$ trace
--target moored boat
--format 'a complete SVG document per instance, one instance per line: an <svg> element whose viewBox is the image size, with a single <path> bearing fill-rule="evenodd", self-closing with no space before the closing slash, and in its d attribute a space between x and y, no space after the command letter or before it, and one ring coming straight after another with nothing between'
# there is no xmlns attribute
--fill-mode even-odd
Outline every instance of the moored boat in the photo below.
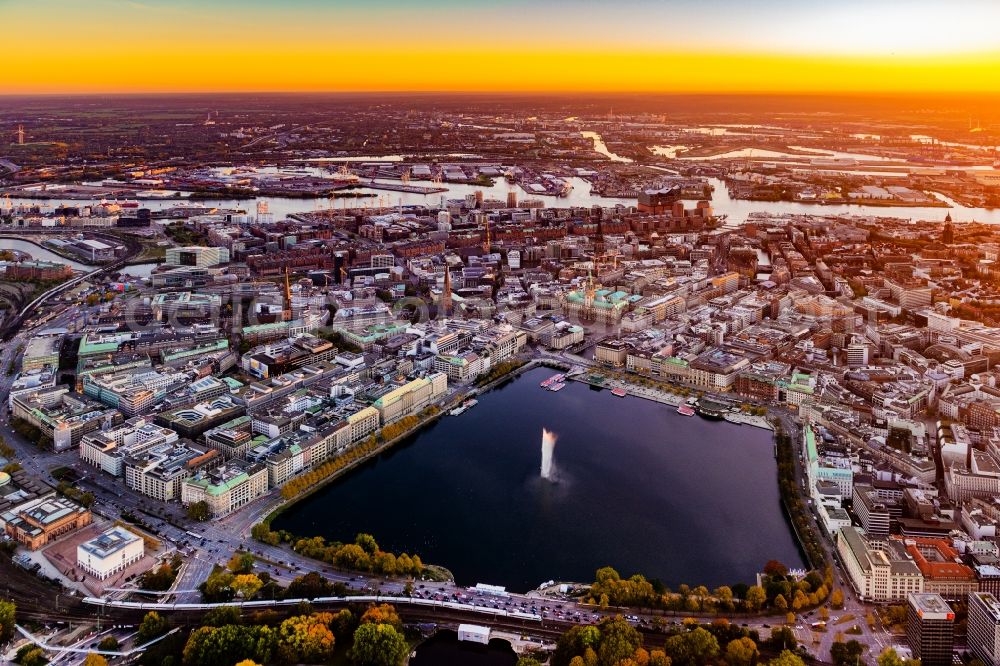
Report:
<svg viewBox="0 0 1000 666"><path fill-rule="evenodd" d="M724 405L704 398L697 402L696 412L704 418L715 420L719 420L723 418L728 408Z"/></svg>
<svg viewBox="0 0 1000 666"><path fill-rule="evenodd" d="M464 412L478 404L478 400L474 399L469 399L464 401L460 406L453 409L448 413L453 416L458 416L464 413Z"/></svg>

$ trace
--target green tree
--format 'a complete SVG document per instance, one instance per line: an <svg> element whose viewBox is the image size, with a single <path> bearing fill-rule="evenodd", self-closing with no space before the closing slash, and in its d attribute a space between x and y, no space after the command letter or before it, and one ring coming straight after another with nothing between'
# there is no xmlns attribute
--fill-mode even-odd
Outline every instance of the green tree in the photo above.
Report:
<svg viewBox="0 0 1000 666"><path fill-rule="evenodd" d="M598 627L600 634L600 641L597 651L600 666L615 666L622 661L631 657L642 644L642 638L638 631L623 618L619 616L602 620Z"/></svg>
<svg viewBox="0 0 1000 666"><path fill-rule="evenodd" d="M354 642L348 655L352 662L360 666L400 666L408 653L408 645L403 635L390 625L386 624L361 624L354 634Z"/></svg>
<svg viewBox="0 0 1000 666"><path fill-rule="evenodd" d="M104 656L96 653L88 653L83 663L83 666L107 666L108 663Z"/></svg>
<svg viewBox="0 0 1000 666"><path fill-rule="evenodd" d="M388 552L378 551L373 555L373 568L375 572L388 576L393 576L397 574L397 559L394 554Z"/></svg>
<svg viewBox="0 0 1000 666"><path fill-rule="evenodd" d="M861 657L867 647L856 640L851 640L846 642L838 641L831 646L831 657L835 666L855 666L862 663Z"/></svg>
<svg viewBox="0 0 1000 666"><path fill-rule="evenodd" d="M220 606L209 609L206 613L202 621L203 626L221 627L227 625L237 625L242 623L241 613L239 608L235 606Z"/></svg>
<svg viewBox="0 0 1000 666"><path fill-rule="evenodd" d="M360 619L360 624L388 624L394 627L398 631L402 631L403 625L402 621L396 610L392 605L386 604L372 605L368 607Z"/></svg>
<svg viewBox="0 0 1000 666"><path fill-rule="evenodd" d="M263 543L270 545L278 545L280 542L280 533L272 531L267 523L260 523L255 525L251 529L251 536L255 539Z"/></svg>
<svg viewBox="0 0 1000 666"><path fill-rule="evenodd" d="M731 588L727 586L720 586L714 591L714 595L720 608L724 610L733 610L733 600L734 596Z"/></svg>
<svg viewBox="0 0 1000 666"><path fill-rule="evenodd" d="M675 666L697 666L713 660L721 651L716 637L702 627L698 627L691 631L671 636L665 643L664 650Z"/></svg>
<svg viewBox="0 0 1000 666"><path fill-rule="evenodd" d="M107 636L98 643L98 649L101 651L117 651L119 648L119 641L113 636Z"/></svg>
<svg viewBox="0 0 1000 666"><path fill-rule="evenodd" d="M208 578L200 587L203 597L206 602L222 602L231 600L235 594L235 590L233 587L235 576L227 571L223 570L216 570L211 573Z"/></svg>
<svg viewBox="0 0 1000 666"><path fill-rule="evenodd" d="M158 591L168 590L171 586L176 578L176 572L170 563L165 562L155 569L150 570L143 574L141 582L142 589Z"/></svg>
<svg viewBox="0 0 1000 666"><path fill-rule="evenodd" d="M360 533L356 536L355 545L360 547L369 555L373 555L380 550L375 539L371 534L364 533Z"/></svg>
<svg viewBox="0 0 1000 666"><path fill-rule="evenodd" d="M773 650L778 651L788 649L794 650L797 646L797 640L794 633L790 627L776 627L771 630L771 635L766 644Z"/></svg>
<svg viewBox="0 0 1000 666"><path fill-rule="evenodd" d="M230 586L239 597L249 600L261 589L263 583L257 575L253 574L239 574L234 577Z"/></svg>
<svg viewBox="0 0 1000 666"><path fill-rule="evenodd" d="M663 650L651 650L650 655L649 666L671 666L671 661L670 659Z"/></svg>
<svg viewBox="0 0 1000 666"><path fill-rule="evenodd" d="M774 599L773 604L775 609L782 612L786 611L788 607L787 601L783 595L779 594Z"/></svg>
<svg viewBox="0 0 1000 666"><path fill-rule="evenodd" d="M334 559L334 564L339 567L347 569L366 571L371 570L371 559L368 553L361 547L356 544L348 544L337 550Z"/></svg>
<svg viewBox="0 0 1000 666"><path fill-rule="evenodd" d="M16 620L16 606L13 602L5 601L0 601L0 644L6 643L14 636Z"/></svg>
<svg viewBox="0 0 1000 666"><path fill-rule="evenodd" d="M48 659L42 649L36 645L32 644L28 644L19 649L16 656L15 661L22 666L43 666L48 663Z"/></svg>
<svg viewBox="0 0 1000 666"><path fill-rule="evenodd" d="M841 589L838 588L833 591L830 598L830 601L834 608L838 609L843 607L844 603L844 595Z"/></svg>
<svg viewBox="0 0 1000 666"><path fill-rule="evenodd" d="M210 507L206 501L202 500L188 505L186 509L187 517L192 520L200 522L204 522L210 519L211 515Z"/></svg>
<svg viewBox="0 0 1000 666"><path fill-rule="evenodd" d="M747 610L754 611L761 609L766 601L767 597L765 590L759 586L752 586L747 591L744 601Z"/></svg>
<svg viewBox="0 0 1000 666"><path fill-rule="evenodd" d="M601 636L599 628L592 626L574 626L561 635L557 641L555 650L551 658L552 666L567 666L576 655L582 657L587 649L593 649L599 644Z"/></svg>
<svg viewBox="0 0 1000 666"><path fill-rule="evenodd" d="M331 584L322 576L316 572L310 572L292 580L285 592L286 598L293 599L298 598L313 599L319 597L330 596L332 589Z"/></svg>
<svg viewBox="0 0 1000 666"><path fill-rule="evenodd" d="M726 661L732 666L752 666L756 661L759 655L756 643L750 638L745 636L740 638L732 640L727 644L725 654Z"/></svg>
<svg viewBox="0 0 1000 666"><path fill-rule="evenodd" d="M168 627L166 619L161 617L156 611L150 611L144 617L138 629L137 636L137 640L140 644L144 644L166 632Z"/></svg>
<svg viewBox="0 0 1000 666"><path fill-rule="evenodd" d="M768 666L805 666L804 662L800 657L790 650L784 650L775 658L768 662Z"/></svg>
<svg viewBox="0 0 1000 666"><path fill-rule="evenodd" d="M244 551L236 551L227 564L227 568L234 574L250 574L253 570L255 558L251 553Z"/></svg>
<svg viewBox="0 0 1000 666"><path fill-rule="evenodd" d="M335 635L338 639L347 637L356 629L357 625L356 619L353 613L347 609L342 609L334 616L330 626Z"/></svg>
<svg viewBox="0 0 1000 666"><path fill-rule="evenodd" d="M892 647L886 647L876 659L878 666L905 666L905 662Z"/></svg>
<svg viewBox="0 0 1000 666"><path fill-rule="evenodd" d="M542 662L539 661L533 657L527 656L521 656L516 663L516 666L542 666Z"/></svg>
<svg viewBox="0 0 1000 666"><path fill-rule="evenodd" d="M331 613L318 613L308 616L302 615L289 618L281 623L278 633L278 655L281 660L290 663L318 663L326 661L332 657L335 641L334 636L329 626L333 619Z"/></svg>
<svg viewBox="0 0 1000 666"><path fill-rule="evenodd" d="M244 659L250 659L258 663L268 663L273 661L277 640L277 633L271 627L254 625L248 626L227 625L222 627L199 627L191 633L183 650L183 663L187 666L229 666Z"/></svg>

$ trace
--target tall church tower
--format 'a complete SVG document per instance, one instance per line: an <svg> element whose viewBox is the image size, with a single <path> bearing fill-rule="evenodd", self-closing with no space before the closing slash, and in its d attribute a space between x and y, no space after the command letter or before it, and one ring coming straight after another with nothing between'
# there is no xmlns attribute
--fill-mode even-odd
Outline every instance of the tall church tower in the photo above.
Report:
<svg viewBox="0 0 1000 666"><path fill-rule="evenodd" d="M584 301L585 306L588 311L592 309L593 307L596 294L596 289L592 274L589 270L588 275L585 292Z"/></svg>
<svg viewBox="0 0 1000 666"><path fill-rule="evenodd" d="M944 221L945 222L942 234L942 243L948 245L954 243L954 230L950 213L948 213Z"/></svg>
<svg viewBox="0 0 1000 666"><path fill-rule="evenodd" d="M450 316L452 309L452 285L449 266L446 264L444 279L444 284L442 294L440 300L440 314L444 316Z"/></svg>
<svg viewBox="0 0 1000 666"><path fill-rule="evenodd" d="M284 272L284 300L283 321L290 321L293 319L292 310L292 299L290 285L290 280L288 267L286 265Z"/></svg>

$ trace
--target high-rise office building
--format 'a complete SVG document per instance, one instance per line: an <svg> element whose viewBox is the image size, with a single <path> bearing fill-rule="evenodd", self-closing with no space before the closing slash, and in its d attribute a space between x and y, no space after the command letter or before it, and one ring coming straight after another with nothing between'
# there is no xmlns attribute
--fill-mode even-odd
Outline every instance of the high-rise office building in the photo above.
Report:
<svg viewBox="0 0 1000 666"><path fill-rule="evenodd" d="M907 612L907 636L914 658L920 659L923 666L949 666L952 661L955 613L943 598L937 593L918 593L908 595Z"/></svg>
<svg viewBox="0 0 1000 666"><path fill-rule="evenodd" d="M1000 603L994 595L986 592L977 592L969 595L968 600L967 646L986 666L1000 666Z"/></svg>

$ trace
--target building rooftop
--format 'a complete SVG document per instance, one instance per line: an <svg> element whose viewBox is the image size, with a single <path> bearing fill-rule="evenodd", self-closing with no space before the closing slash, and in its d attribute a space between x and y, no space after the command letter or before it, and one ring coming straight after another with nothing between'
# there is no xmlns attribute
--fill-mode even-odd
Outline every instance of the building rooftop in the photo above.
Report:
<svg viewBox="0 0 1000 666"><path fill-rule="evenodd" d="M81 544L77 547L99 558L104 559L123 549L130 544L142 538L121 526L115 526L95 538Z"/></svg>
<svg viewBox="0 0 1000 666"><path fill-rule="evenodd" d="M908 596L908 602L916 609L919 616L922 620L954 620L955 616L954 611L940 595L935 593L913 593Z"/></svg>

